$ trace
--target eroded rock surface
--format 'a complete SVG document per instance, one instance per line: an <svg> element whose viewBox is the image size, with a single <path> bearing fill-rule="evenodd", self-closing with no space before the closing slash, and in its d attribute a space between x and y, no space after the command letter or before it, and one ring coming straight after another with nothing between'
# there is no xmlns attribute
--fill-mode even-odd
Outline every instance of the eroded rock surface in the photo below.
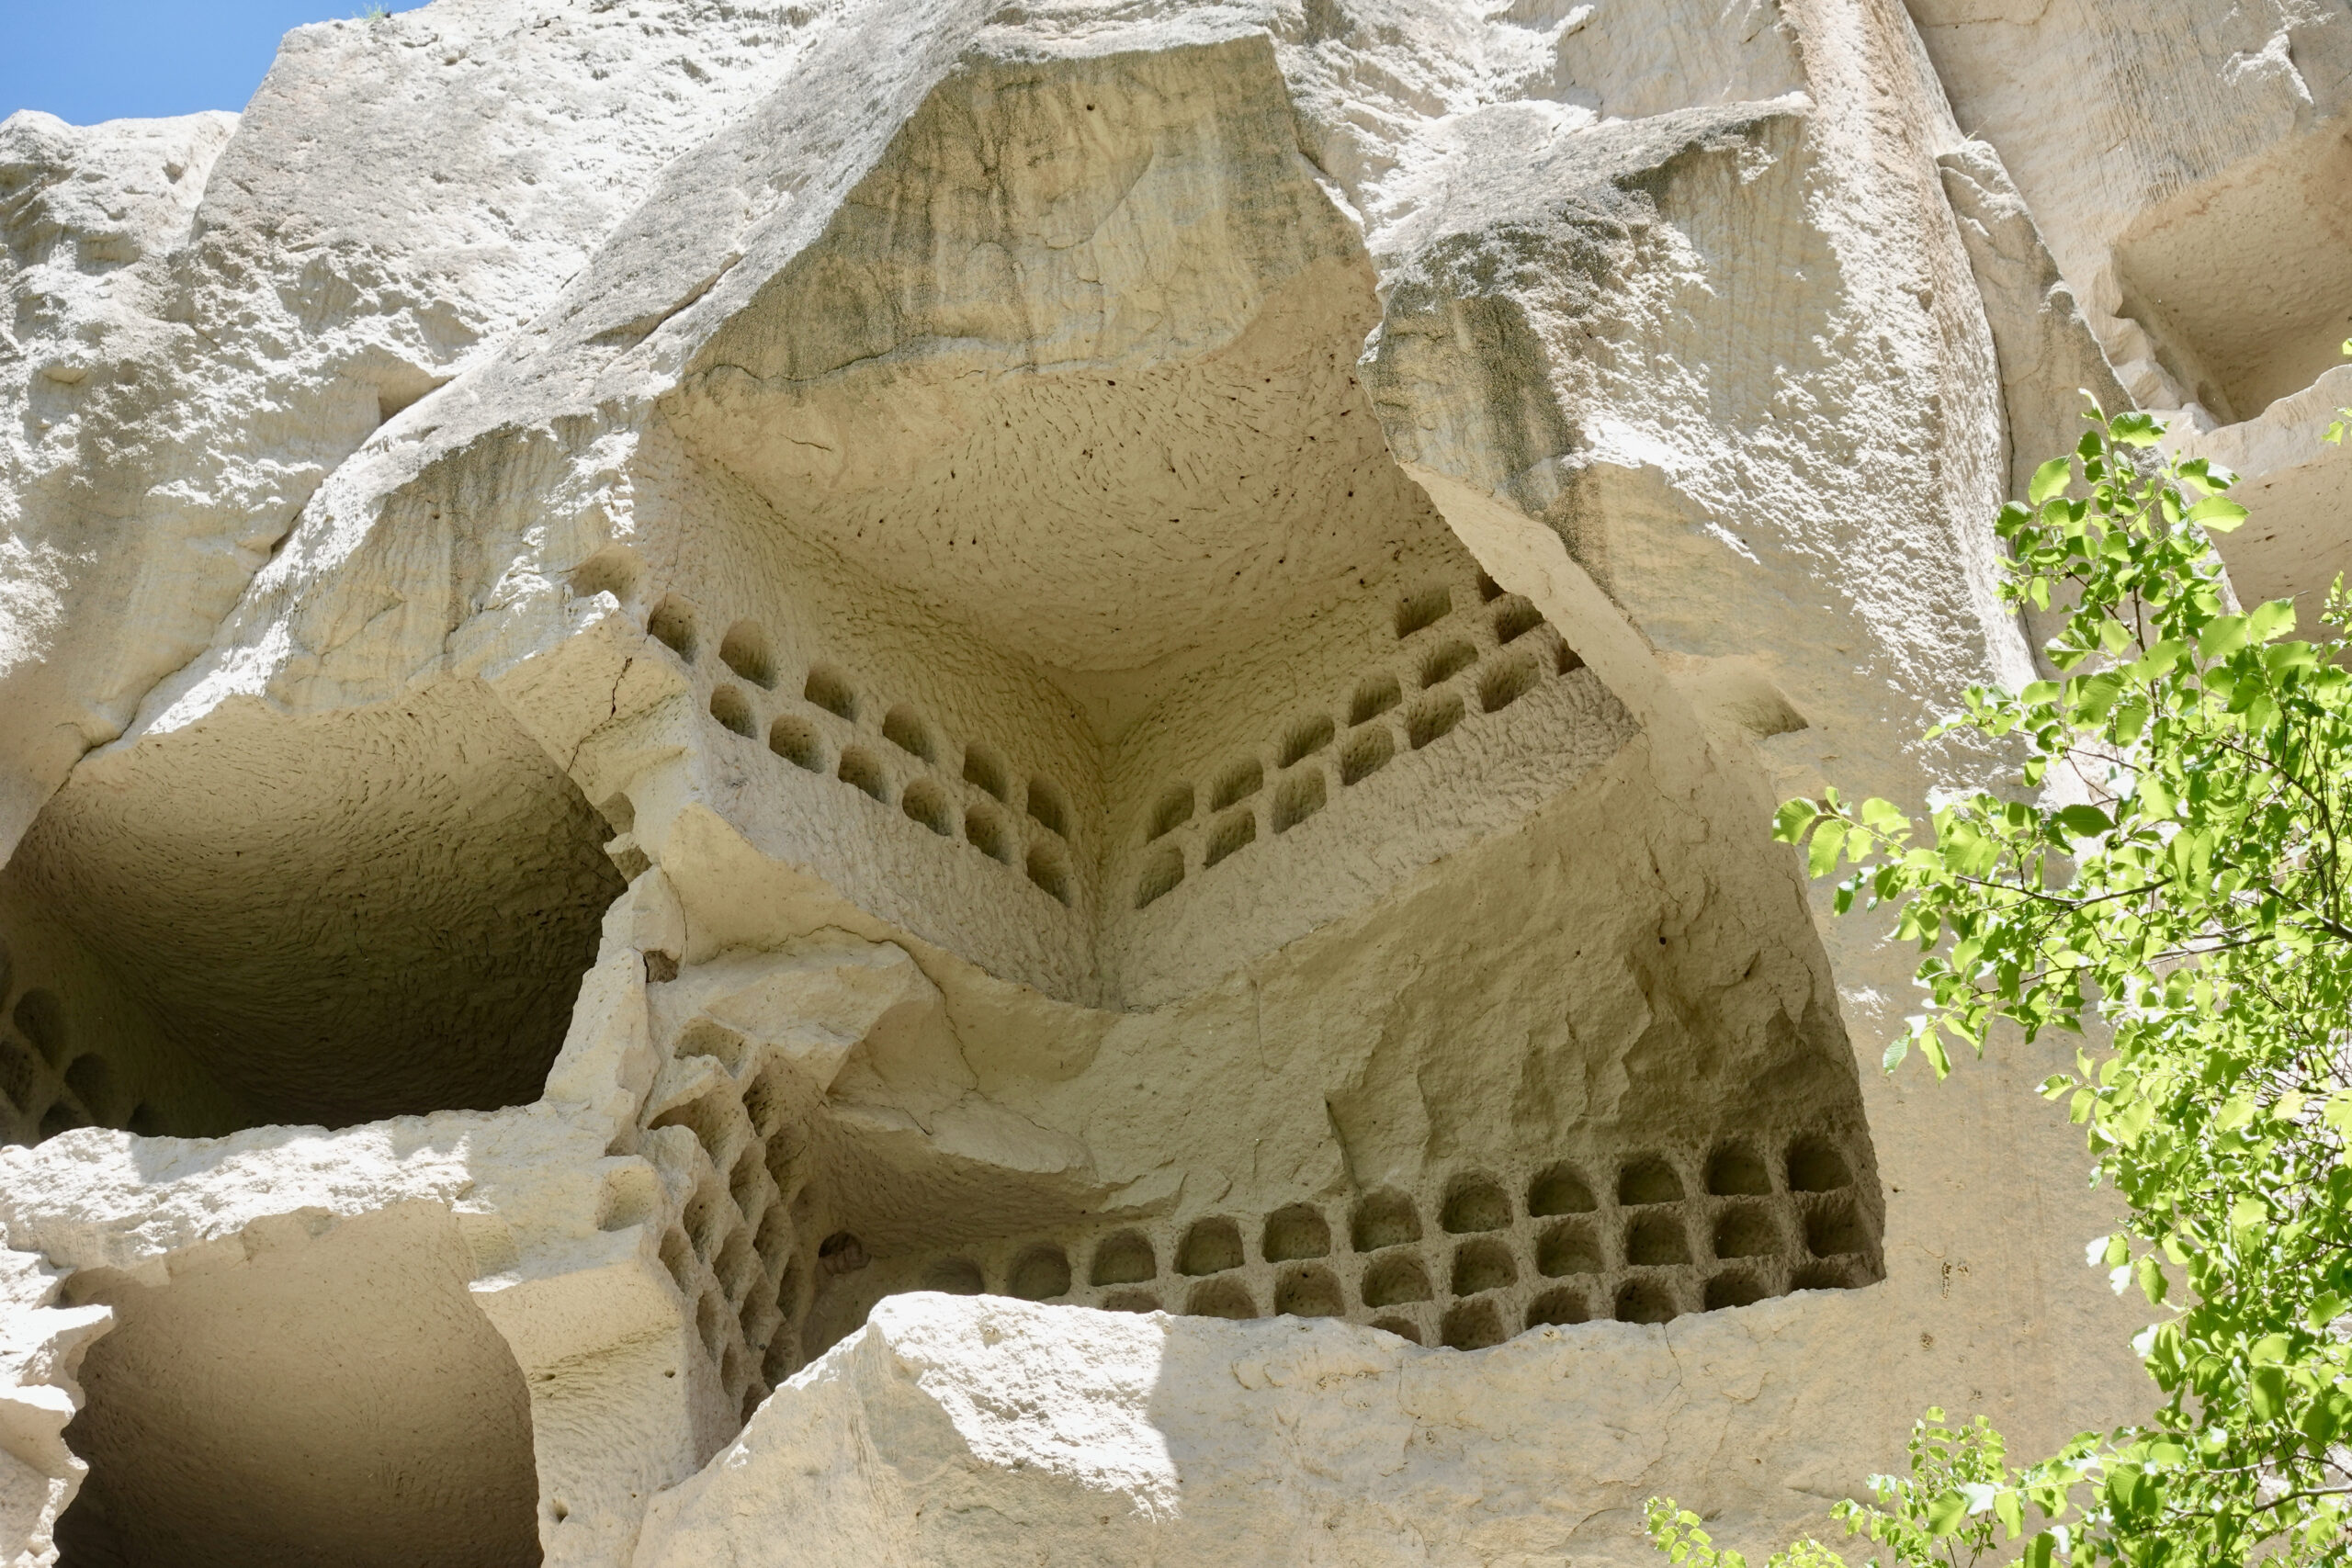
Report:
<svg viewBox="0 0 2352 1568"><path fill-rule="evenodd" d="M1973 682L2030 677L2031 639L1997 604L1991 515L2020 473L2072 436L2076 391L2184 412L2182 434L2257 476L2240 575L2307 588L2343 553L2313 434L2335 392L2314 338L2352 306L2306 189L2341 149L2337 20L2176 0L2161 27L2112 7L1672 3L747 6L707 0L440 0L398 17L299 28L245 114L76 128L28 113L0 124L0 1117L2 1551L16 1562L1642 1562L1641 1501L1670 1491L1753 1546L1858 1489L1924 1404L1990 1413L2021 1450L2126 1416L2143 1397L2125 1314L2079 1262L2103 1214L2022 1051L1922 1096L1867 1070L1905 1007L1906 956L1815 903L1765 829L1774 800L1828 783L1903 799L1983 781L2001 760L1913 738ZM2197 234L2261 219L2305 256L2239 321ZM2174 118L2135 86L2167 72L2199 107ZM2097 93L2028 90L2084 60Z"/></svg>
<svg viewBox="0 0 2352 1568"><path fill-rule="evenodd" d="M2352 336L2352 217L2345 203L2352 156L2352 16L2289 0L2223 6L2184 0L2127 7L2070 0L1911 0L1911 8L1960 121L2006 165L2130 399L2168 418L2176 446L2226 464L2248 479L2253 523L2221 545L2242 594L2250 600L2293 596L2311 632L2335 574L2351 569L2343 503L2352 457L2318 439L2347 397L2342 344Z"/></svg>

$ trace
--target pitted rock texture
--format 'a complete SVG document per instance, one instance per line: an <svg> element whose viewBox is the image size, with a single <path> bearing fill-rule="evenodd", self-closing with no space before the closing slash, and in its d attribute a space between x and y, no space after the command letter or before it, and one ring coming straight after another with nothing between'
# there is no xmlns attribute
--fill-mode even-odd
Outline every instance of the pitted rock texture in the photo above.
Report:
<svg viewBox="0 0 2352 1568"><path fill-rule="evenodd" d="M1907 997L1908 956L1816 899L1767 828L1775 800L1827 784L1907 800L1984 783L2002 760L1915 737L1975 683L2032 676L2034 645L1995 597L1994 510L2040 456L2072 443L2077 390L2177 412L2175 439L2247 469L2257 512L2230 547L2248 592L2309 591L2345 557L2326 353L2352 303L2326 183L2344 149L2342 19L2307 7L1860 0L1356 0L782 6L722 0L439 0L409 13L298 28L244 114L78 128L22 113L0 131L0 1559L28 1563L340 1562L1645 1562L1640 1502L1670 1492L1757 1549L1888 1466L1921 1406L1986 1411L2024 1452L2143 1403L2126 1312L2079 1263L2107 1213L2018 1049L1928 1095L1872 1070ZM2259 231L2276 265L2250 277L2211 236Z"/></svg>

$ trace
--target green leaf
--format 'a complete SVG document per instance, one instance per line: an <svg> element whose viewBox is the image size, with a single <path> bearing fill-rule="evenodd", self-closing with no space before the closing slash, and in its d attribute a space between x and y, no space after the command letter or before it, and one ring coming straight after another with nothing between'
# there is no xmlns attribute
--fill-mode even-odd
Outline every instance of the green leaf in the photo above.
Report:
<svg viewBox="0 0 2352 1568"><path fill-rule="evenodd" d="M2233 531L2243 524L2248 514L2246 508L2223 497L2214 496L2199 502L2189 509L2186 515L2188 521L2198 525L2210 533L2225 534Z"/></svg>
<svg viewBox="0 0 2352 1568"><path fill-rule="evenodd" d="M2133 667L2135 678L2143 682L2152 682L2168 674L2180 661L2187 652L2187 645L2177 638L2165 638L2154 643Z"/></svg>
<svg viewBox="0 0 2352 1568"><path fill-rule="evenodd" d="M2109 1107L2101 1113L2100 1125L2120 1144L2128 1145L2138 1143L2152 1122L2155 1108L2153 1102L2143 1097L2132 1097Z"/></svg>
<svg viewBox="0 0 2352 1568"><path fill-rule="evenodd" d="M2064 807L2058 813L2058 820L2068 834L2076 839L2091 838L2108 832L2113 826L2112 820L2098 807L2085 804L2078 804Z"/></svg>
<svg viewBox="0 0 2352 1568"><path fill-rule="evenodd" d="M2264 1366L2254 1370L2249 1380L2251 1406L2257 1419L2267 1422L2278 1420L2286 1412L2288 1382L2285 1369L2278 1366Z"/></svg>
<svg viewBox="0 0 2352 1568"><path fill-rule="evenodd" d="M2054 457L2040 465L2031 478L2028 492L2030 502L2037 507L2064 492L2070 483L2072 476L2072 461L2065 457Z"/></svg>
<svg viewBox="0 0 2352 1568"><path fill-rule="evenodd" d="M1773 838L1776 841L1792 844L1802 842L1805 830L1822 815L1815 802L1800 798L1785 801L1775 813Z"/></svg>
<svg viewBox="0 0 2352 1568"><path fill-rule="evenodd" d="M2107 715L2122 693L2122 680L2114 672L2103 672L2098 674L2076 678L2072 683L2075 688L2074 722L2086 727L2095 725Z"/></svg>
<svg viewBox="0 0 2352 1568"><path fill-rule="evenodd" d="M1883 836L1909 829L1909 819L1902 810L1892 803L1882 798L1871 797L1863 802L1859 813L1860 820L1867 827Z"/></svg>
<svg viewBox="0 0 2352 1568"><path fill-rule="evenodd" d="M2222 659L2245 644L2247 637L2247 616L2232 615L2217 617L2205 627L2199 638L2198 650L2200 657L2209 661Z"/></svg>
<svg viewBox="0 0 2352 1568"><path fill-rule="evenodd" d="M2295 606L2290 599L2268 601L2259 606L2249 618L2248 639L2255 643L2267 643L2293 629L2296 620Z"/></svg>
<svg viewBox="0 0 2352 1568"><path fill-rule="evenodd" d="M2141 1258L2134 1267L2136 1280L2143 1295L2152 1305L2161 1305L2167 1292L2168 1283L2154 1256L2149 1255Z"/></svg>
<svg viewBox="0 0 2352 1568"><path fill-rule="evenodd" d="M1955 1533L1965 1521L1969 1512L1969 1500L1962 1493L1954 1490L1935 1497L1928 1505L1927 1517L1930 1533L1939 1539Z"/></svg>
<svg viewBox="0 0 2352 1568"><path fill-rule="evenodd" d="M1941 1080L1950 1075L1951 1062L1948 1051L1937 1032L1930 1027L1917 1037L1922 1053L1929 1064L1937 1079Z"/></svg>
<svg viewBox="0 0 2352 1568"><path fill-rule="evenodd" d="M1810 876L1818 879L1831 874L1837 867L1838 852L1849 832L1848 824L1841 818L1824 819L1814 832L1808 850L1807 864Z"/></svg>

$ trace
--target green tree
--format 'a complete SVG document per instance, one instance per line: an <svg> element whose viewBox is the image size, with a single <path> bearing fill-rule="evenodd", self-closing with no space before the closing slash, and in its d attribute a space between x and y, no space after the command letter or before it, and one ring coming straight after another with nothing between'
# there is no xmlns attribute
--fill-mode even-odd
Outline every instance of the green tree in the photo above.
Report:
<svg viewBox="0 0 2352 1568"><path fill-rule="evenodd" d="M1841 1505L1838 1517L1888 1562L1953 1567L1981 1560L2154 1565L2352 1563L2352 924L2345 835L2352 831L2352 687L2343 581L2329 596L2323 642L2296 641L2291 601L2237 609L2209 537L2244 521L2224 471L2160 457L2152 417L2094 412L2080 447L2038 470L2028 500L2000 513L2007 602L2064 612L2047 655L2060 677L2015 691L1977 688L1945 726L2023 750L2019 787L1949 803L1923 825L1884 800L1793 800L1780 808L1775 836L1803 848L1813 876L1838 876L1836 909L1891 907L1898 937L1917 943L1926 1006L1885 1055L1889 1071L1915 1053L1941 1078L1960 1044L1982 1054L1996 1026L2079 1033L2095 1014L2111 1033L2042 1088L2086 1133L2097 1173L2126 1201L2123 1228L2091 1245L2119 1290L2140 1290L2158 1318L2133 1341L2163 1399L2143 1425L2077 1438L2055 1456L2015 1472L1988 1427L1949 1427L1936 1411L1915 1431L1911 1476L1871 1478L1875 1503ZM1669 1500L1652 1503L1652 1538L1675 1560L1736 1568Z"/></svg>

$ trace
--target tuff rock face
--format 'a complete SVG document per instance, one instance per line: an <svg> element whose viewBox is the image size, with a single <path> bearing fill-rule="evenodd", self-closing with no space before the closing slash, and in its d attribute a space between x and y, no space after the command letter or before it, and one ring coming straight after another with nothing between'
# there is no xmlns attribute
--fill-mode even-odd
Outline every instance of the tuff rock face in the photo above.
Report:
<svg viewBox="0 0 2352 1568"><path fill-rule="evenodd" d="M0 125L0 1552L19 1564L802 1564L1641 1562L1640 1503L1669 1491L1758 1545L1886 1465L1922 1405L1987 1411L2025 1448L2134 1409L2128 1317L2079 1263L2102 1211L2022 1049L1929 1092L1867 1070L1906 1005L1906 956L1825 910L1762 829L1773 801L1830 782L1905 800L1984 780L2002 760L1913 739L1972 682L2030 678L2036 655L1995 598L1991 513L2031 461L2071 442L2080 389L2173 412L2177 439L2247 471L2256 515L2231 547L2245 592L2310 592L2345 563L2345 457L2314 436L2346 392L2348 18L2312 5L1889 0L1324 0L1158 6L440 0L395 17L300 28L245 114L75 128L28 112Z"/></svg>

